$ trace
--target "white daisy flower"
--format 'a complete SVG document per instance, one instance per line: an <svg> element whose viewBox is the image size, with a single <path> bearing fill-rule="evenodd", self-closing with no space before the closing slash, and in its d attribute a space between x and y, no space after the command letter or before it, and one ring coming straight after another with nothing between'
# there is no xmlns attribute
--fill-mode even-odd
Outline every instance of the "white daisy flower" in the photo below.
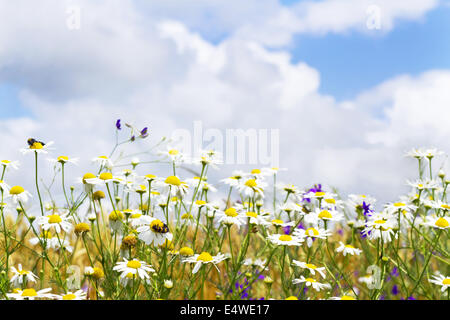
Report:
<svg viewBox="0 0 450 320"><path fill-rule="evenodd" d="M8 298L18 300L26 300L45 299L54 299L56 295L49 293L53 289L49 288L48 288L37 291L33 288L30 288L22 290L18 289L14 290L15 291L11 293L7 293Z"/></svg>
<svg viewBox="0 0 450 320"><path fill-rule="evenodd" d="M233 207L231 207L223 211L218 211L216 215L219 220L218 221L223 224L229 226L236 225L239 227L244 224L245 224L245 217Z"/></svg>
<svg viewBox="0 0 450 320"><path fill-rule="evenodd" d="M430 227L444 230L449 228L449 226L450 218L446 217L428 216L425 218L427 219L425 223L424 224Z"/></svg>
<svg viewBox="0 0 450 320"><path fill-rule="evenodd" d="M29 197L31 197L31 194L22 187L20 186L14 186L10 188L9 193L9 197L11 197L14 203L23 203L21 204L28 202Z"/></svg>
<svg viewBox="0 0 450 320"><path fill-rule="evenodd" d="M317 271L324 279L326 277L325 272L325 267L317 267L316 265L304 262L301 262L294 259L292 262L294 265L304 269L308 269L312 275L315 275Z"/></svg>
<svg viewBox="0 0 450 320"><path fill-rule="evenodd" d="M385 243L391 242L393 236L397 239L397 233L395 233L393 229L397 226L397 220L393 216L386 212L376 213L371 216L366 223L366 228L362 231L364 235L367 235L370 240L382 238Z"/></svg>
<svg viewBox="0 0 450 320"><path fill-rule="evenodd" d="M247 266L251 266L254 267L259 268L259 273L268 269L268 267L266 267L267 260L263 260L259 258L258 258L254 260L250 258L244 260L243 264Z"/></svg>
<svg viewBox="0 0 450 320"><path fill-rule="evenodd" d="M159 151L158 154L166 158L170 159L170 161L178 163L183 162L185 162L187 159L185 155L179 150L178 149L171 146L166 146L167 150L165 151Z"/></svg>
<svg viewBox="0 0 450 320"><path fill-rule="evenodd" d="M342 252L345 257L347 254L354 255L360 255L361 252L362 254L362 250L358 249L351 245L346 245L342 242L340 240L340 245L337 249L336 247L336 252Z"/></svg>
<svg viewBox="0 0 450 320"><path fill-rule="evenodd" d="M166 240L171 241L173 237L172 233L170 233L168 228L166 224L160 220L149 216L142 216L141 222L145 224L140 226L136 230L138 233L138 238L143 241L148 245L153 244L156 246L160 246L166 242Z"/></svg>
<svg viewBox="0 0 450 320"><path fill-rule="evenodd" d="M430 282L434 284L442 286L441 291L443 294L449 287L450 289L450 277L443 276L442 274L438 273L437 274L432 276L432 279L429 279L429 283Z"/></svg>
<svg viewBox="0 0 450 320"><path fill-rule="evenodd" d="M87 294L82 290L77 290L76 292L68 291L67 293L60 295L55 295L56 300L86 300Z"/></svg>
<svg viewBox="0 0 450 320"><path fill-rule="evenodd" d="M239 170L240 171L233 171L232 176L229 177L221 180L219 181L231 187L235 187L239 185L240 181L240 180L244 178L245 174L244 172Z"/></svg>
<svg viewBox="0 0 450 320"><path fill-rule="evenodd" d="M243 193L247 196L252 196L256 194L257 195L261 197L264 197L264 188L266 188L267 184L259 179L246 179L244 180L240 180L240 184L237 187L239 191L239 192Z"/></svg>
<svg viewBox="0 0 450 320"><path fill-rule="evenodd" d="M208 165L215 169L218 169L218 165L223 164L222 157L220 153L213 150L202 150L199 157L195 158L193 158L191 163L193 164Z"/></svg>
<svg viewBox="0 0 450 320"><path fill-rule="evenodd" d="M112 161L109 157L102 155L103 156L99 156L92 159L92 162L94 162L98 163L100 167L105 167L111 169L114 165Z"/></svg>
<svg viewBox="0 0 450 320"><path fill-rule="evenodd" d="M314 239L325 239L329 236L331 236L331 232L322 228L318 227L317 228L313 227L311 227L307 229L298 229L294 230L293 234L298 237L302 239L306 239L308 247L311 247Z"/></svg>
<svg viewBox="0 0 450 320"><path fill-rule="evenodd" d="M185 258L183 258L182 262L189 263L195 263L195 265L192 271L193 274L197 273L202 265L205 265L211 263L219 271L216 265L218 263L226 259L225 255L219 252L216 256L212 256L210 253L206 252L202 252L201 254L195 254L192 256Z"/></svg>
<svg viewBox="0 0 450 320"><path fill-rule="evenodd" d="M169 176L162 182L157 185L163 187L163 193L168 193L169 189L172 196L179 196L181 199L188 191L189 187L187 183L182 181L176 176Z"/></svg>
<svg viewBox="0 0 450 320"><path fill-rule="evenodd" d="M295 222L294 221L284 222L283 220L279 219L272 219L270 222L272 225L278 228L279 227L283 228L288 227L293 227L295 226Z"/></svg>
<svg viewBox="0 0 450 320"><path fill-rule="evenodd" d="M260 225L266 227L271 225L271 223L266 219L269 217L262 214L259 214L255 212L251 211L249 211L245 213L245 218L246 216L248 220L249 218L249 224L252 225Z"/></svg>
<svg viewBox="0 0 450 320"><path fill-rule="evenodd" d="M24 154L36 152L36 153L40 153L45 154L49 152L47 151L52 149L53 148L48 148L55 143L52 141L45 143L38 141L37 141L33 139L29 139L33 141L29 141L29 147L27 148L20 149L20 151Z"/></svg>
<svg viewBox="0 0 450 320"><path fill-rule="evenodd" d="M10 186L2 180L0 180L0 191L1 189L4 193L8 193L10 189Z"/></svg>
<svg viewBox="0 0 450 320"><path fill-rule="evenodd" d="M405 156L408 157L419 159L421 159L425 157L426 155L425 151L421 148L414 148L405 153Z"/></svg>
<svg viewBox="0 0 450 320"><path fill-rule="evenodd" d="M127 260L125 257L123 262L118 262L112 269L121 273L121 278L127 277L127 275L131 273L131 274L140 278L141 279L149 279L150 277L148 273L151 272L155 272L155 270L149 265L144 261L140 261L136 259L131 260Z"/></svg>
<svg viewBox="0 0 450 320"><path fill-rule="evenodd" d="M64 214L60 215L55 213L56 214L52 214L45 216L41 216L37 218L37 222L41 227L44 230L49 230L50 228L54 228L54 230L58 233L60 233L62 229L66 232L69 232L72 228L73 226L71 222L69 222L73 219L68 214Z"/></svg>
<svg viewBox="0 0 450 320"><path fill-rule="evenodd" d="M300 246L303 241L303 239L294 235L276 234L272 234L267 237L267 239L273 243L273 244L287 246Z"/></svg>
<svg viewBox="0 0 450 320"><path fill-rule="evenodd" d="M79 159L77 158L70 158L66 156L60 156L56 159L50 158L47 160L54 163L66 164L67 163L71 163L76 165L78 163Z"/></svg>
<svg viewBox="0 0 450 320"><path fill-rule="evenodd" d="M316 290L318 292L324 289L331 289L331 285L327 283L321 283L316 280L312 278L305 278L304 276L300 276L300 278L298 279L293 279L293 284L296 284L305 283L307 287L312 286L312 288Z"/></svg>
<svg viewBox="0 0 450 320"><path fill-rule="evenodd" d="M18 170L20 165L19 161L2 160L0 160L0 165L4 166L6 168L12 167L13 169Z"/></svg>
<svg viewBox="0 0 450 320"><path fill-rule="evenodd" d="M22 269L22 265L18 263L18 268L16 269L13 265L11 268L13 275L10 280L11 283L16 287L21 287L26 281L31 282L35 282L38 278L33 272Z"/></svg>

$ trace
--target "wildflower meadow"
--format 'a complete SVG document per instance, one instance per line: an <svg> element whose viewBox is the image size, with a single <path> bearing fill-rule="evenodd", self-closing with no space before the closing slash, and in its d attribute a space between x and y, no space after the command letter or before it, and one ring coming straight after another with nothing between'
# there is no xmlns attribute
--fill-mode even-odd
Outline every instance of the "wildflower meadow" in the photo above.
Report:
<svg viewBox="0 0 450 320"><path fill-rule="evenodd" d="M278 174L288 168L269 167L255 168L249 172L238 169L229 173L221 169L222 155L214 150L202 150L200 157L191 157L161 141L154 145L155 152L143 158L120 162L128 147L138 139L158 141L147 128L141 130L123 125L119 119L113 128L118 136L109 154L99 154L79 177L70 176L71 167L77 165L77 159L58 154L58 144L36 138L24 138L23 145L7 147L20 149L25 157L34 158L34 167L21 166L20 159L1 159L0 296L3 300L205 300L319 300L403 300L450 299L449 254L449 205L447 191L450 180L440 168L443 152L436 149L414 149L406 153L405 162L412 161L418 165L407 182L412 192L405 195L393 196L393 202L382 204L370 195L352 194L345 197L324 183L306 187L300 180L281 184ZM28 191L9 177L12 170L24 170L36 187ZM151 164L155 160L164 164L165 173L156 175ZM45 165L54 168L54 177L42 177L39 172ZM60 182L61 189L49 189L42 182L54 179ZM216 170L222 178L216 181L207 179L212 170Z"/></svg>

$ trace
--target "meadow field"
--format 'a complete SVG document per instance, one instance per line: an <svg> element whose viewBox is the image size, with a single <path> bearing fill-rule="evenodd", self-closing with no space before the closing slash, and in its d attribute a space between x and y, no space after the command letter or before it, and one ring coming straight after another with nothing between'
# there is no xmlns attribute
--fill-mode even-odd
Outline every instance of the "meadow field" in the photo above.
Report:
<svg viewBox="0 0 450 320"><path fill-rule="evenodd" d="M204 150L199 158L190 158L177 149L161 145L156 157L167 164L165 175L155 175L147 161L132 160L125 168L115 166L119 151L126 152L128 144L148 136L147 128L129 136L118 120L115 130L124 139L111 144L112 151L109 155L100 154L78 179L78 184L71 184L75 177L67 177L67 169L78 161L58 153L58 146L37 138L25 140L23 145L7 147L21 149L24 157L32 157L36 167L24 167L15 159L1 159L0 298L9 300L60 299L120 300L135 299L151 300L214 299L256 300L265 299L288 300L322 299L353 300L450 299L450 291L448 238L450 215L447 191L450 180L439 167L443 158L441 151L434 149L414 149L406 153L405 162L415 161L418 169L407 182L412 192L405 195L392 195L393 202L382 204L369 195L352 194L345 197L325 184L303 186L301 181L286 184L278 182L278 173L288 169L265 167L244 171L225 172L221 170L221 155L212 150ZM22 170L35 180L35 190L26 190L9 179L11 170ZM40 183L52 179L60 181L62 189L50 191ZM41 177L38 170L44 166L54 166L55 177ZM211 181L207 178L212 169L219 170L222 179ZM191 167L192 174L188 174L180 166ZM219 187L227 192L217 197Z"/></svg>

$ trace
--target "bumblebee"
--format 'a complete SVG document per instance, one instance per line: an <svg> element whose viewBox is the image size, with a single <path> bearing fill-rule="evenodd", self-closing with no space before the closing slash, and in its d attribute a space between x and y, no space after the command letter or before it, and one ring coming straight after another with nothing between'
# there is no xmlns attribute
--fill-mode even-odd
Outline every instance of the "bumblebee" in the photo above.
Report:
<svg viewBox="0 0 450 320"><path fill-rule="evenodd" d="M151 228L154 232L161 233L168 233L169 231L169 230L168 226L164 223L162 223L162 226L161 226L157 224L151 226Z"/></svg>
<svg viewBox="0 0 450 320"><path fill-rule="evenodd" d="M42 141L37 141L37 140L33 138L29 138L27 141L27 142L30 147L34 145L35 143L39 143L43 146L45 146L45 143L41 142Z"/></svg>

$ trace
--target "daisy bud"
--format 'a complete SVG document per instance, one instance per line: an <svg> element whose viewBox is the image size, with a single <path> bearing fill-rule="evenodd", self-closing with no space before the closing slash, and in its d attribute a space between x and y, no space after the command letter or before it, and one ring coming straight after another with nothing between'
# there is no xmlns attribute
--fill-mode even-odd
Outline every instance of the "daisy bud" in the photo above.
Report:
<svg viewBox="0 0 450 320"><path fill-rule="evenodd" d="M273 279L269 276L266 276L263 281L268 285L271 285L273 283Z"/></svg>
<svg viewBox="0 0 450 320"><path fill-rule="evenodd" d="M135 235L131 234L123 238L122 243L122 245L129 248L134 247L135 247L137 243L137 239Z"/></svg>
<svg viewBox="0 0 450 320"><path fill-rule="evenodd" d="M75 226L74 231L76 235L78 235L83 234L90 231L90 226L86 223L79 223Z"/></svg>
<svg viewBox="0 0 450 320"><path fill-rule="evenodd" d="M194 253L193 249L192 249L188 247L182 247L179 252L180 252L181 257L182 256L193 256L194 254Z"/></svg>
<svg viewBox="0 0 450 320"><path fill-rule="evenodd" d="M52 210L53 207L51 203L47 202L44 204L44 208L47 212L48 211Z"/></svg>
<svg viewBox="0 0 450 320"><path fill-rule="evenodd" d="M105 198L106 197L104 192L100 190L95 192L94 191L92 198L93 196L93 200L98 200L98 201Z"/></svg>
<svg viewBox="0 0 450 320"><path fill-rule="evenodd" d="M36 218L34 215L29 215L28 218L31 224Z"/></svg>
<svg viewBox="0 0 450 320"><path fill-rule="evenodd" d="M73 191L75 190L75 187L74 186L70 186L70 190Z"/></svg>
<svg viewBox="0 0 450 320"><path fill-rule="evenodd" d="M164 283L164 287L168 289L171 289L173 286L173 282L170 280L165 280Z"/></svg>
<svg viewBox="0 0 450 320"><path fill-rule="evenodd" d="M385 256L383 256L382 259L384 262L388 262L389 260L389 258Z"/></svg>
<svg viewBox="0 0 450 320"><path fill-rule="evenodd" d="M137 158L133 158L131 162L131 163L133 167L133 168L137 166L138 164L139 166L140 160Z"/></svg>
<svg viewBox="0 0 450 320"><path fill-rule="evenodd" d="M92 213L93 214L88 215L88 217L87 217L90 222L94 222L96 219L96 215Z"/></svg>
<svg viewBox="0 0 450 320"><path fill-rule="evenodd" d="M438 173L438 175L442 180L445 176L445 172L442 170L441 169Z"/></svg>

